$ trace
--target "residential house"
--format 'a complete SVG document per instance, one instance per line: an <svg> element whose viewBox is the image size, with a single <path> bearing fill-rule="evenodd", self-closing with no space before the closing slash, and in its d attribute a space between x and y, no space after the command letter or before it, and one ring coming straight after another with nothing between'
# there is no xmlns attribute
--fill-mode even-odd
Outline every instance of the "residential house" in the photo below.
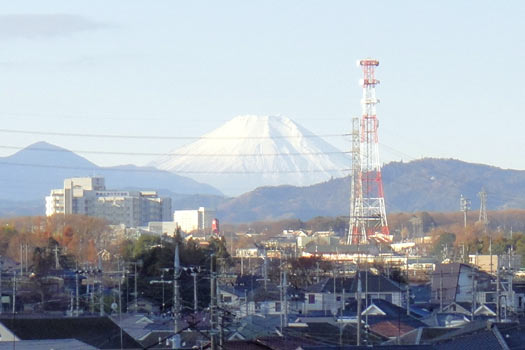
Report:
<svg viewBox="0 0 525 350"><path fill-rule="evenodd" d="M281 291L279 286L272 282L268 281L264 284L264 277L255 275L237 276L236 281L230 284L223 284L219 286L218 291L219 302L220 306L234 312L237 317L242 317L255 314L260 315L278 315L286 313L293 314L298 312L302 303L303 295L293 288L289 286L286 290L286 302L287 310L284 310L285 305L284 295L281 300Z"/></svg>
<svg viewBox="0 0 525 350"><path fill-rule="evenodd" d="M343 306L342 301L351 298L356 299L358 281L357 274L352 277L337 277L325 278L321 281L307 288L305 294L305 298L302 310L304 314L314 311L321 311L327 314L336 312ZM406 301L406 288L382 275L366 271L360 271L359 275L361 280L361 298L365 300L383 299L396 305L403 305Z"/></svg>
<svg viewBox="0 0 525 350"><path fill-rule="evenodd" d="M431 302L441 309L452 303L475 303L474 308L480 305L497 302L498 287L497 284L497 278L484 271L481 271L472 265L461 263L451 263L447 264L438 264L432 276L431 285ZM525 285L521 283L513 283L511 273L500 273L499 288L501 307L502 314L510 313L523 313L525 310Z"/></svg>
<svg viewBox="0 0 525 350"><path fill-rule="evenodd" d="M412 313L407 314L406 307L401 307L383 299L372 299L368 305L363 305L363 309L361 313L361 319L363 323L363 327L370 332L384 338L389 339L396 338L417 328L425 325L418 316ZM356 313L357 315L357 303L353 301L346 306L343 315L343 321L348 315L353 322L357 322Z"/></svg>

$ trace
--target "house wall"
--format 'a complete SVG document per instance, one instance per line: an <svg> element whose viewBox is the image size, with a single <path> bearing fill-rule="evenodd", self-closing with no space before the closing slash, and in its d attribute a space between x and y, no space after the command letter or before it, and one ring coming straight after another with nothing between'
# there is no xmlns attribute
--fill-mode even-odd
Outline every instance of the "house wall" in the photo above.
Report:
<svg viewBox="0 0 525 350"><path fill-rule="evenodd" d="M331 312L335 308L340 308L342 305L341 301L342 295L338 294L334 295L333 293L306 293L305 296L305 301L304 299L302 310L305 314L312 311L322 311Z"/></svg>
<svg viewBox="0 0 525 350"><path fill-rule="evenodd" d="M19 341L20 339L13 334L9 329L2 324L0 322L0 342L8 342Z"/></svg>
<svg viewBox="0 0 525 350"><path fill-rule="evenodd" d="M464 265L462 265L459 272L457 289L456 290L456 295L455 302L472 302L473 284L473 273L472 269Z"/></svg>
<svg viewBox="0 0 525 350"><path fill-rule="evenodd" d="M302 312L305 314L311 311L325 311L330 314L334 309L338 309L342 307L342 301L343 295L339 293L335 294L331 293L306 293L304 302L303 303ZM404 306L406 302L406 294L401 292L391 293L386 292L374 293L370 292L368 295L369 300L378 299L385 300L399 306ZM348 300L350 298L356 298L355 293L345 293L344 299ZM310 303L310 296L314 295L315 301L314 303ZM361 293L361 299L365 300L366 297L365 293Z"/></svg>

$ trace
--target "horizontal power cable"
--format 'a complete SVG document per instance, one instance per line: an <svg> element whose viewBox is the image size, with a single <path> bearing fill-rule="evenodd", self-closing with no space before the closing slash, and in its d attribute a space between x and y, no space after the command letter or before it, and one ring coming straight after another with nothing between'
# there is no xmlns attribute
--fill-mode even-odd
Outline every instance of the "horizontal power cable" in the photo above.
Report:
<svg viewBox="0 0 525 350"><path fill-rule="evenodd" d="M134 121L173 121L173 116L169 116L157 114L142 114L139 116L130 117L128 112L125 117L118 117L123 114L109 113L99 113L87 115L88 114L60 113L47 113L25 112L5 112L0 113L0 117L5 118L18 119L23 118L27 119L36 118L57 119L78 120L103 120L127 122ZM292 116L291 119L302 122L303 121L348 121L349 117L332 115L328 117L322 116L308 118L296 118ZM193 124L196 122L210 123L211 122L222 122L226 123L233 118L223 118L219 119L213 118L197 118L195 119L187 119L181 122L186 122L189 124ZM177 124L181 124L180 120Z"/></svg>
<svg viewBox="0 0 525 350"><path fill-rule="evenodd" d="M126 152L106 151L84 150L55 149L32 147L28 149L26 147L14 146L0 145L0 149L23 150L29 151L60 152L65 153L72 152L82 154L120 155L135 156L178 156L201 157L247 157L270 156L291 156L314 155L350 154L351 152L340 151L322 152L295 152L285 153L281 152L269 153L246 153L240 154L208 153L201 154L195 153L168 153L146 152Z"/></svg>
<svg viewBox="0 0 525 350"><path fill-rule="evenodd" d="M108 168L95 166L93 167L81 167L45 164L29 163L5 162L0 161L0 165L5 165L27 167L47 168L68 169L76 170L97 171L104 172L108 171L117 172L142 172L151 173L164 172L170 174L209 174L220 175L241 174L239 175L248 174L282 174L305 173L336 173L349 171L352 169L315 169L272 171L274 170L266 171L191 171L193 170L170 171L153 168L145 168L139 167L134 169L113 167Z"/></svg>
<svg viewBox="0 0 525 350"><path fill-rule="evenodd" d="M151 139L174 140L220 140L253 139L284 139L328 137L344 137L350 134L323 134L319 135L315 134L299 135L288 135L266 136L222 136L218 137L202 136L172 136L150 135L129 135L107 134L74 133L67 132L35 131L12 129L0 129L0 133L21 134L52 136L77 137L96 138L136 139Z"/></svg>

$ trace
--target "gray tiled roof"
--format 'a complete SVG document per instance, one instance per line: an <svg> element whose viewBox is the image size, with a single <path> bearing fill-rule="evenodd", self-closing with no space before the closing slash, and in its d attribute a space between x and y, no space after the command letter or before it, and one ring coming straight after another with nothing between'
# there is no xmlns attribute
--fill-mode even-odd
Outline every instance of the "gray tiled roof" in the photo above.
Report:
<svg viewBox="0 0 525 350"><path fill-rule="evenodd" d="M17 341L14 347L12 342L0 342L0 350L10 350L14 348L21 350L47 350L51 349L58 350L64 350L81 349L85 350L98 349L81 341L74 339L48 339L46 340L27 340Z"/></svg>
<svg viewBox="0 0 525 350"><path fill-rule="evenodd" d="M68 339L75 339L101 349L109 349L120 348L120 327L107 317L83 317L45 318L26 318L19 316L15 318L1 318L0 322L20 339L25 340ZM125 332L123 332L123 342L122 347L132 349L141 348L141 345Z"/></svg>

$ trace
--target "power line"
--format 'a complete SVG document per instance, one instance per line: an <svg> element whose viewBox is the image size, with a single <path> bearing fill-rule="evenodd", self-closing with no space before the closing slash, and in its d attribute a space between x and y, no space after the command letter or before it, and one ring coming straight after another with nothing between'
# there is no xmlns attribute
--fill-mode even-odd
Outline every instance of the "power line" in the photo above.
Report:
<svg viewBox="0 0 525 350"><path fill-rule="evenodd" d="M102 172L110 171L117 172L140 172L153 173L160 172L170 174L225 174L225 175L230 174L260 174L301 173L335 173L348 171L351 169L307 169L275 171L199 171L186 170L176 171L167 171L154 168L133 168L135 169L114 167L108 168L102 168L95 165L92 167L78 167L72 166L52 165L46 164L28 163L0 162L1 165L6 165L27 167L50 168L81 170L92 171L94 170Z"/></svg>
<svg viewBox="0 0 525 350"><path fill-rule="evenodd" d="M167 116L163 114L153 113L143 113L135 117L130 117L128 112L125 118L118 117L123 114L99 112L95 114L55 113L16 112L2 112L0 116L4 118L18 119L23 118L29 119L34 118L44 118L78 120L106 120L126 122L133 121L173 121L173 116ZM294 120L303 121L347 121L348 117L334 115L327 117L324 115L319 115L309 118L300 118L290 117ZM231 120L231 118L223 118L219 119L213 118L200 118L198 119L188 119L184 121L189 123L202 122L206 123L215 122L227 122ZM176 123L180 124L180 120Z"/></svg>
<svg viewBox="0 0 525 350"><path fill-rule="evenodd" d="M96 138L136 139L152 139L175 140L196 140L200 139L207 140L214 140L259 139L283 139L329 137L343 137L348 135L346 134L331 134L317 135L313 134L301 135L288 135L266 136L223 136L218 137L204 136L172 136L150 135L129 135L107 134L74 133L68 132L34 131L14 129L0 129L0 133L23 134L37 135L54 136L77 137Z"/></svg>
<svg viewBox="0 0 525 350"><path fill-rule="evenodd" d="M2 149L21 150L32 151L59 152L66 153L70 152L82 154L120 155L135 156L171 156L208 157L247 157L270 156L292 156L315 155L349 154L350 152L341 151L321 152L296 152L284 153L280 152L270 153L244 153L240 154L228 153L207 153L203 154L193 153L168 153L146 152L127 152L105 151L83 150L55 149L32 147L28 149L26 147L14 146L0 145L1 150Z"/></svg>

